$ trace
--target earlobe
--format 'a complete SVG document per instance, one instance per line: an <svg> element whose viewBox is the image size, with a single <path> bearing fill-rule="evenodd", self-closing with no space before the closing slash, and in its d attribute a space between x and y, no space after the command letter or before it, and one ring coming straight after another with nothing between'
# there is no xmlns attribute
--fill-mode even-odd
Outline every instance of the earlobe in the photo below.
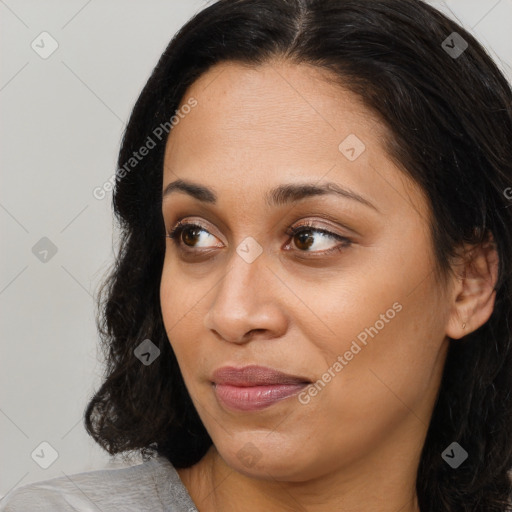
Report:
<svg viewBox="0 0 512 512"><path fill-rule="evenodd" d="M461 257L461 262L458 266L451 298L451 309L446 328L446 335L453 339L459 339L476 330L488 321L493 312L496 295L495 287L497 282L499 258L492 235L490 233L488 239L478 246L464 247Z"/></svg>

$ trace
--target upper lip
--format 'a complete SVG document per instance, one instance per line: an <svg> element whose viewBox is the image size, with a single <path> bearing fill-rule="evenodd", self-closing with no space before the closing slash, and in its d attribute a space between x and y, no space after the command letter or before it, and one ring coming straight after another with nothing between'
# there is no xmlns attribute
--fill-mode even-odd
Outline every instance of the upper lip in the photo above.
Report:
<svg viewBox="0 0 512 512"><path fill-rule="evenodd" d="M217 384L226 384L236 386L245 387L262 385L285 384L310 383L311 381L304 377L285 373L272 368L256 365L250 365L239 368L231 366L222 367L215 370L212 377L212 381Z"/></svg>

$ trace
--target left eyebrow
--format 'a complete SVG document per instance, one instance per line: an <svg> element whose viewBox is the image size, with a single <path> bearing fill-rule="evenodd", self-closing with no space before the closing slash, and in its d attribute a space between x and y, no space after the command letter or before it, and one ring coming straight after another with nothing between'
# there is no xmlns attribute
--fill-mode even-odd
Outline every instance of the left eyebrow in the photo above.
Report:
<svg viewBox="0 0 512 512"><path fill-rule="evenodd" d="M356 201L379 212L378 208L365 198L353 191L342 187L336 183L330 182L319 185L312 183L303 183L283 184L267 192L265 196L265 201L268 206L279 206L310 197L332 194ZM205 186L186 180L179 179L168 184L163 191L162 198L164 198L173 192L181 192L189 195L202 202L216 204L218 196L215 191Z"/></svg>

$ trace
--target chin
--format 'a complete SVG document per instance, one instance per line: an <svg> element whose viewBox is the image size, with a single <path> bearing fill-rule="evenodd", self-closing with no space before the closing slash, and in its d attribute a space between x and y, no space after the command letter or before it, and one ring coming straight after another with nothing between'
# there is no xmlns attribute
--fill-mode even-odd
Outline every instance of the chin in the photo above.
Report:
<svg viewBox="0 0 512 512"><path fill-rule="evenodd" d="M297 446L286 445L277 438L270 440L272 434L265 430L261 435L247 436L246 440L240 439L236 447L232 445L217 448L225 463L234 470L250 478L270 481L274 480L302 482L319 476L314 466L319 463L312 457L309 465L307 460L308 454L304 450L304 443L298 443ZM324 465L319 465L318 471Z"/></svg>

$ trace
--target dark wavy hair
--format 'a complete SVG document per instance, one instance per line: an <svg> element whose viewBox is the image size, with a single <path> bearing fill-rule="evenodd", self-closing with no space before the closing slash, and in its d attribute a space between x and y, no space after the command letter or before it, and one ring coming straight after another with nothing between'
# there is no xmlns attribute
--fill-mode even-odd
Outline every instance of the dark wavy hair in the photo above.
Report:
<svg viewBox="0 0 512 512"><path fill-rule="evenodd" d="M510 85L484 48L464 28L421 0L219 0L195 15L172 39L154 69L134 107L121 144L113 200L120 235L118 253L98 295L98 326L106 359L105 379L87 406L84 416L87 431L109 454L138 453L146 459L160 453L179 469L197 463L212 444L186 389L162 320L159 291L165 248L165 231L161 210L162 176L166 136L131 170L124 166L158 126L165 124L178 109L188 87L211 66L227 60L254 66L281 58L295 64L305 63L324 69L342 87L358 95L390 131L385 149L394 162L425 191L431 211L430 227L438 277L443 280L453 271L451 261L461 243L484 244L491 233L499 258L495 308L487 323L458 341L451 340L441 384L419 464L416 488L422 512L456 511L479 512L504 511L510 508L512 455L512 295L512 195L506 192L512 185L512 93ZM440 455L455 440L469 453L469 457L457 470L450 467ZM148 338L162 351L156 361L146 367L134 355L134 348ZM456 31L469 45L459 57L446 51L461 40L447 39Z"/></svg>

